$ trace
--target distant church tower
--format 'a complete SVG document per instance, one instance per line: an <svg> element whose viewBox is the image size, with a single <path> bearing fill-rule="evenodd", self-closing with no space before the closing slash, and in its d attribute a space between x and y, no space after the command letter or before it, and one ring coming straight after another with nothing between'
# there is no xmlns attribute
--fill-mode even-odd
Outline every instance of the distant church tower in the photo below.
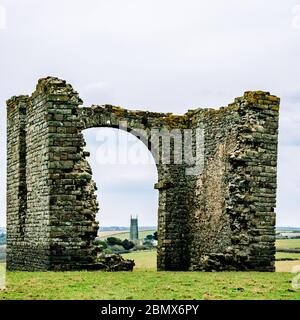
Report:
<svg viewBox="0 0 300 320"><path fill-rule="evenodd" d="M131 215L130 224L130 240L133 241L134 241L139 239L138 224L138 218L133 218Z"/></svg>

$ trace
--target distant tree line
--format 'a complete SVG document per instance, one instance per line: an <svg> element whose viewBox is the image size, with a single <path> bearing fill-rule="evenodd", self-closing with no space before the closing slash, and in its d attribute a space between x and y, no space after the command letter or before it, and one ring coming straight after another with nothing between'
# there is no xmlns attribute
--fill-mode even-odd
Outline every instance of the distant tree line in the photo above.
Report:
<svg viewBox="0 0 300 320"><path fill-rule="evenodd" d="M129 251L130 250L135 247L135 244L127 239L123 240L120 239L115 237L109 237L105 240L95 240L94 244L102 251L106 253L124 253Z"/></svg>
<svg viewBox="0 0 300 320"><path fill-rule="evenodd" d="M146 238L144 239L151 240L158 240L157 233L157 231L153 233L155 234L151 235L151 234L146 236Z"/></svg>
<svg viewBox="0 0 300 320"><path fill-rule="evenodd" d="M127 239L123 240L120 239L116 237L108 237L108 238L104 240L96 239L94 243L102 252L107 253L126 253L132 251L142 250L146 250L150 249L154 247L154 240L157 240L157 232L153 232L155 233L151 235L147 235L145 239L142 241L142 245L139 241L134 242Z"/></svg>
<svg viewBox="0 0 300 320"><path fill-rule="evenodd" d="M2 245L6 244L6 234L4 233L0 233L0 245Z"/></svg>

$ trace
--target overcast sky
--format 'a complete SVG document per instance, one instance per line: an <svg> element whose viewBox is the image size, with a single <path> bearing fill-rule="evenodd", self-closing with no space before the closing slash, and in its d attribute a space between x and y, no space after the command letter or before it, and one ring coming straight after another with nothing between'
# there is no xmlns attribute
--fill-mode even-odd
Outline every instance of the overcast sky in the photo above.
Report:
<svg viewBox="0 0 300 320"><path fill-rule="evenodd" d="M110 103L134 109L141 109L182 114L191 108L206 107L218 107L228 104L248 90L267 90L281 98L278 187L277 225L300 226L300 80L300 0L270 0L266 1L250 0L212 0L208 1L192 0L179 1L173 0L42 0L0 0L0 109L1 145L3 150L0 154L0 190L1 198L0 225L5 225L6 127L6 109L5 102L11 95L28 94L33 92L38 79L50 75L66 79L80 93L85 105ZM158 176L154 165L99 165L99 135L106 134L111 138L115 137L112 129L92 129L85 132L89 148L92 153L91 162L98 187L99 200L101 209L100 220L101 225L128 225L129 214L139 214L141 225L155 225L157 217L157 192L152 188ZM112 153L117 147L116 143L111 143ZM146 158L148 151L144 147L143 152ZM126 139L126 132L121 136Z"/></svg>

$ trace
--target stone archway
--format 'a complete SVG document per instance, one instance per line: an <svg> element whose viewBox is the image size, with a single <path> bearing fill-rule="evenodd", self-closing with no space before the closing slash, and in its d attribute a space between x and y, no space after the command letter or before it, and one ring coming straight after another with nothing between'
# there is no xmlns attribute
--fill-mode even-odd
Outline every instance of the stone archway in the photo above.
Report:
<svg viewBox="0 0 300 320"><path fill-rule="evenodd" d="M158 180L157 166L151 153L144 143L134 135L126 130L122 130L110 127L98 127L82 130L86 143L85 150L89 151L90 155L88 159L90 165L92 169L93 179L97 185L97 189L96 193L100 208L96 217L99 222L99 230L98 237L109 237L108 232L110 226L115 230L115 226L128 226L132 216L138 216L139 236L140 241L145 241L145 232L153 234L157 230L158 220L158 190L153 189ZM156 267L157 255L155 246L155 256L151 262L151 267ZM115 234L114 237L120 238L124 241L124 235ZM127 239L132 240L128 233ZM138 246L143 242L137 242ZM124 259L128 256L124 254Z"/></svg>
<svg viewBox="0 0 300 320"><path fill-rule="evenodd" d="M83 129L102 126L120 127L132 132L139 132L144 143L150 143L150 149L157 161L159 200L158 215L159 219L158 270L251 270L274 271L276 183L279 99L266 92L247 92L227 107L219 110L207 109L197 109L180 116L146 111L133 111L108 105L101 106L81 107L82 101L70 85L60 79L50 77L39 80L35 93L30 96L13 97L8 102L8 165L7 188L7 267L11 270L62 270L83 269L95 261L94 239L98 228L95 218L98 206L95 194L95 185L84 148ZM197 162L183 161L186 154L186 138L190 135L196 142L189 143L190 158ZM170 153L161 150L165 133L169 134ZM197 131L200 127L203 134L205 148L197 144ZM196 170L199 162L202 170ZM162 135L162 143L158 137Z"/></svg>
<svg viewBox="0 0 300 320"><path fill-rule="evenodd" d="M126 131L108 127L97 127L83 130L84 138L86 142L85 150L91 154L88 160L93 172L93 178L96 182L98 188L96 192L100 209L97 215L97 219L99 222L99 231L103 231L107 233L109 227L119 226L128 227L130 222L130 216L138 216L138 224L140 228L151 231L157 231L158 191L154 187L158 180L157 166L151 153L147 147L134 135Z"/></svg>
<svg viewBox="0 0 300 320"><path fill-rule="evenodd" d="M79 108L79 115L84 129L99 127L104 127L117 128L133 134L143 142L152 154L155 160L158 174L158 182L155 186L159 191L158 228L159 239L158 243L157 270L188 270L189 259L187 241L188 235L186 217L187 219L187 209L184 203L184 198L178 205L178 200L173 197L178 197L186 187L185 180L185 173L186 165L181 164L161 163L161 156L155 146L153 146L153 129L166 130L166 132L176 128L186 128L186 122L179 116L167 115L160 113L154 113L142 111L133 111L110 105L98 106L95 105L90 108ZM173 181L177 181L177 187Z"/></svg>

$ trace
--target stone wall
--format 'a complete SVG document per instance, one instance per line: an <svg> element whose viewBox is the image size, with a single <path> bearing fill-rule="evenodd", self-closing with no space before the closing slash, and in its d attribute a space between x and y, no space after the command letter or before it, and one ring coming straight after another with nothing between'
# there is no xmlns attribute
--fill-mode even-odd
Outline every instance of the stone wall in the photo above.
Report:
<svg viewBox="0 0 300 320"><path fill-rule="evenodd" d="M26 187L26 150L24 150L26 147L25 141L26 137L25 133L26 121L26 109L28 102L28 96L19 96L18 98L14 97L7 102L8 107L7 111L7 137L8 141L7 148L7 264L11 269L15 266L20 268L23 263L23 252L25 219L27 202Z"/></svg>
<svg viewBox="0 0 300 320"><path fill-rule="evenodd" d="M247 270L274 271L275 215L276 193L277 143L279 99L265 92L248 92L229 106L218 110L210 109L192 110L181 116L143 111L133 111L109 105L87 107L80 107L81 101L76 92L65 81L50 77L40 80L34 93L30 96L13 97L8 103L8 177L7 182L8 268L30 270L62 270L83 269L95 262L96 252L93 243L98 227L95 217L99 207L95 194L96 186L92 179L92 171L86 159L90 154L84 150L83 130L95 127L112 127L131 132L147 145L157 163L158 181L154 188L159 190L158 225L158 270ZM204 145L200 146L194 141L192 152L195 157L202 153L198 149L203 148L203 170L192 175L186 172L195 165L176 161L183 156L185 144L184 135L189 129L196 140L196 132L199 127L204 134ZM170 139L170 155L160 151L164 138L159 142L154 132L164 136L164 132L181 135L182 140ZM182 144L181 149L175 147L179 140Z"/></svg>
<svg viewBox="0 0 300 320"><path fill-rule="evenodd" d="M204 127L205 135L205 167L203 173L192 182L194 193L190 222L190 233L193 237L191 270L245 270L274 271L275 236L276 179L279 99L265 92L246 92L243 97L235 99L234 103L227 107L219 110L209 110L201 109L193 113L193 122L196 127L201 123Z"/></svg>
<svg viewBox="0 0 300 320"><path fill-rule="evenodd" d="M88 264L93 262L96 256L92 243L97 233L98 226L95 220L95 216L98 209L95 193L95 184L92 180L91 170L85 158L88 154L83 149L85 143L81 131L82 125L77 112L78 106L81 102L71 87L59 79L50 78L39 81L36 90L31 97L15 97L8 101L8 136L7 221L8 232L7 249L7 266L9 270L58 270L81 269L83 264ZM26 173L19 169L26 166Z"/></svg>

